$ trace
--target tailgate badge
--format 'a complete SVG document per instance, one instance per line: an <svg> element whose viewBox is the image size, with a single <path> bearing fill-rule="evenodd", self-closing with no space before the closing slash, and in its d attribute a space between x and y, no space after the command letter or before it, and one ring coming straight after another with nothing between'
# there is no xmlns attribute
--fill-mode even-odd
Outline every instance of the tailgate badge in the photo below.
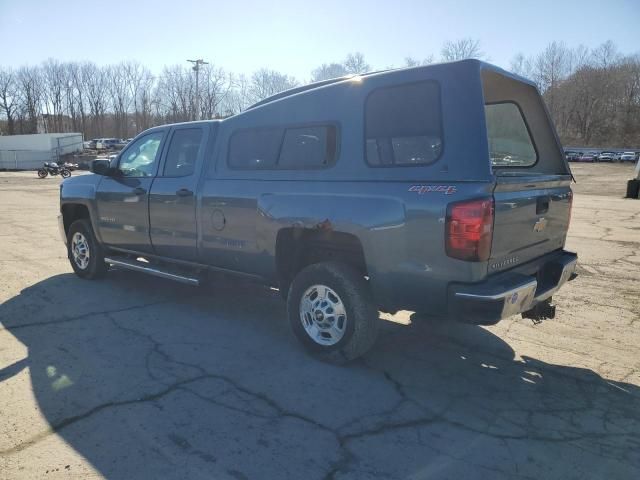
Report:
<svg viewBox="0 0 640 480"><path fill-rule="evenodd" d="M533 230L536 232L541 232L546 228L548 221L543 217L542 216L534 225Z"/></svg>

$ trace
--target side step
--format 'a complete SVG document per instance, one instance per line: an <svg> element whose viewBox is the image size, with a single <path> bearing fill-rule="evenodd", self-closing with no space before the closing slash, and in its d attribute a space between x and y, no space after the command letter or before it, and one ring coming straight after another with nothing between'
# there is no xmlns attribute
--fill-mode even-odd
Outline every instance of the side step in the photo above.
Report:
<svg viewBox="0 0 640 480"><path fill-rule="evenodd" d="M105 257L105 263L125 269L146 273L155 276L176 281L194 286L199 286L201 281L198 277L184 275L184 272L168 267L162 268L159 266L136 260L126 257Z"/></svg>

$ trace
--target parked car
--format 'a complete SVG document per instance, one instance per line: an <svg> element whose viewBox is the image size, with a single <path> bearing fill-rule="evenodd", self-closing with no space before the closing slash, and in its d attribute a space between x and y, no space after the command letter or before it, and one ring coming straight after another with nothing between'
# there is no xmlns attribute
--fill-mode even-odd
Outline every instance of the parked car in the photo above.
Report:
<svg viewBox="0 0 640 480"><path fill-rule="evenodd" d="M603 152L598 155L598 161L603 162L612 162L617 159L616 158L616 154L613 152Z"/></svg>
<svg viewBox="0 0 640 480"><path fill-rule="evenodd" d="M374 344L379 328L378 310L394 312L400 309L477 324L492 324L516 314L538 319L554 317L551 297L574 275L578 255L564 250L572 207L571 173L536 85L477 59L404 70L395 70L322 82L279 93L230 118L160 126L141 133L113 160L94 160L91 174L65 181L60 191L60 227L74 273L85 279L101 277L110 265L197 285L208 270L232 272L278 287L286 301L290 327L303 345L314 354L340 363L360 356Z"/></svg>
<svg viewBox="0 0 640 480"><path fill-rule="evenodd" d="M99 150L111 150L116 149L118 144L119 144L120 140L115 138L102 138L97 142L96 147Z"/></svg>
<svg viewBox="0 0 640 480"><path fill-rule="evenodd" d="M623 162L635 162L637 158L635 152L623 152L620 156L620 161Z"/></svg>
<svg viewBox="0 0 640 480"><path fill-rule="evenodd" d="M586 152L588 153L584 153L579 157L578 157L577 161L582 162L593 162L597 161L597 156L598 154L594 152Z"/></svg>
<svg viewBox="0 0 640 480"><path fill-rule="evenodd" d="M566 151L565 154L567 160L570 161L577 161L579 157L583 154L582 152L572 151Z"/></svg>
<svg viewBox="0 0 640 480"><path fill-rule="evenodd" d="M98 142L100 139L91 139L93 140L85 141L83 143L83 148L86 149L96 149L96 146Z"/></svg>

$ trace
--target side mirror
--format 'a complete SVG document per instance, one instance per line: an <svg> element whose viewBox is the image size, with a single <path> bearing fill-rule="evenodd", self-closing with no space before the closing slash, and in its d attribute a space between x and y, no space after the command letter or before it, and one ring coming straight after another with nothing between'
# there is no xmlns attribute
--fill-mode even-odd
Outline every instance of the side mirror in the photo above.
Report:
<svg viewBox="0 0 640 480"><path fill-rule="evenodd" d="M97 159L92 161L91 166L91 172L96 174L105 176L109 176L113 175L113 170L110 165L110 161L107 159Z"/></svg>

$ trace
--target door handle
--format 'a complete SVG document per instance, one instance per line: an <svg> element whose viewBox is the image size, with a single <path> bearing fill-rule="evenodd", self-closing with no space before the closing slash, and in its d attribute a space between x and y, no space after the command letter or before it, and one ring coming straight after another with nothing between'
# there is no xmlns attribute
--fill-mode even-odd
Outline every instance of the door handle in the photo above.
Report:
<svg viewBox="0 0 640 480"><path fill-rule="evenodd" d="M182 197L192 196L194 192L186 188L183 188L176 191L176 195Z"/></svg>
<svg viewBox="0 0 640 480"><path fill-rule="evenodd" d="M147 190L141 187L136 187L133 191L133 193L137 195L141 195L146 194Z"/></svg>

